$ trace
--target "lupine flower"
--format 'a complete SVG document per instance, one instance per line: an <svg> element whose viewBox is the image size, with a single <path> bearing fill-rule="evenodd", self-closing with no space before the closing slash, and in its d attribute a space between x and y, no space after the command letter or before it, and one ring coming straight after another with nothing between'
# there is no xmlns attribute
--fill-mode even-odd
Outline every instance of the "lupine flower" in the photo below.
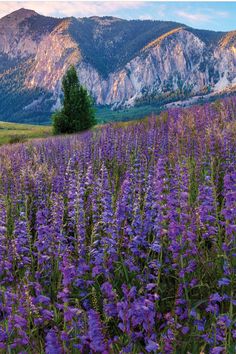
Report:
<svg viewBox="0 0 236 354"><path fill-rule="evenodd" d="M88 335L90 342L90 347L94 352L103 353L107 352L108 353L107 349L107 345L105 341L104 335L102 331L102 327L99 316L97 312L91 309L88 313L88 324L89 326Z"/></svg>
<svg viewBox="0 0 236 354"><path fill-rule="evenodd" d="M45 347L46 354L52 354L63 353L63 351L58 339L58 337L56 332L54 329L50 329L52 330L49 330L46 336L46 349Z"/></svg>
<svg viewBox="0 0 236 354"><path fill-rule="evenodd" d="M86 353L130 353L135 352L164 353L195 352L224 353L233 351L236 337L235 261L236 253L235 235L236 229L236 99L232 96L218 102L185 108L173 108L154 117L123 125L111 124L77 135L56 137L0 148L0 351L57 353L77 352Z"/></svg>

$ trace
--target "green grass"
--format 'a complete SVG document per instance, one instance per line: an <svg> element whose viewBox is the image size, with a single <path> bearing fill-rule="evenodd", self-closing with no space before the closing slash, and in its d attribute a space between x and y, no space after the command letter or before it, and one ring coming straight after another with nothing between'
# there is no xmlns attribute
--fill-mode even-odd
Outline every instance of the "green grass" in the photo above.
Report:
<svg viewBox="0 0 236 354"><path fill-rule="evenodd" d="M52 127L49 125L39 125L27 124L4 122L0 121L0 145L12 143L16 143L23 142L36 138L40 138L47 137L52 135ZM146 117L153 113L157 114L158 112L152 106L146 107L139 107L127 109L128 110L112 111L107 108L98 108L96 111L97 126L105 124L109 122L121 122L123 125L125 121L126 122L132 124L132 122L136 122L138 119Z"/></svg>
<svg viewBox="0 0 236 354"><path fill-rule="evenodd" d="M52 127L49 125L39 125L27 124L4 122L0 121L0 145L12 143L24 142L36 138L40 138L47 137L52 135ZM160 112L156 107L150 105L150 106L135 107L124 110L112 111L108 108L96 108L96 117L98 125L105 124L109 122L125 122L134 121L148 116L152 114L152 113L156 114Z"/></svg>
<svg viewBox="0 0 236 354"><path fill-rule="evenodd" d="M98 124L102 124L110 122L114 122L136 120L152 115L152 114L156 115L160 113L162 109L159 107L153 104L148 104L150 105L144 105L140 106L132 107L125 109L112 111L109 107L97 107L96 110L96 117Z"/></svg>
<svg viewBox="0 0 236 354"><path fill-rule="evenodd" d="M32 139L37 138L41 138L46 137L52 135L51 119L47 118L49 119L44 119L43 123L49 125L42 125L24 124L14 123L0 122L0 145L4 144L22 142ZM97 126L105 124L111 122L115 123L122 122L130 122L139 120L152 115L159 115L163 111L164 107L153 103L148 104L124 109L113 111L108 107L96 107L95 112L98 125ZM38 124L41 122L39 119ZM33 120L29 121L33 123ZM213 97L211 100L214 101Z"/></svg>
<svg viewBox="0 0 236 354"><path fill-rule="evenodd" d="M47 137L51 135L52 135L52 128L49 126L30 125L26 124L11 123L5 122L1 122L0 120L0 145L10 143L14 143L27 141L34 138L40 138Z"/></svg>

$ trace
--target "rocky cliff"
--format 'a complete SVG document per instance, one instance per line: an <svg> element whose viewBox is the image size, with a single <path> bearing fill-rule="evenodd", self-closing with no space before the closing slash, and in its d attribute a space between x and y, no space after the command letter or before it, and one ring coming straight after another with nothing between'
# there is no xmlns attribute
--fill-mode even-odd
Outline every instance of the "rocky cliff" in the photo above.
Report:
<svg viewBox="0 0 236 354"><path fill-rule="evenodd" d="M90 91L98 105L105 105L114 108L130 106L147 102L153 102L160 103L196 95L202 95L212 93L220 93L226 90L233 91L236 87L236 31L228 33L196 30L179 23L158 21L129 21L111 17L72 18L58 19L42 16L30 10L21 9L0 19L0 118L25 117L35 115L39 117L48 117L51 111L60 106L61 90L61 79L68 67L72 64L76 66L80 80Z"/></svg>

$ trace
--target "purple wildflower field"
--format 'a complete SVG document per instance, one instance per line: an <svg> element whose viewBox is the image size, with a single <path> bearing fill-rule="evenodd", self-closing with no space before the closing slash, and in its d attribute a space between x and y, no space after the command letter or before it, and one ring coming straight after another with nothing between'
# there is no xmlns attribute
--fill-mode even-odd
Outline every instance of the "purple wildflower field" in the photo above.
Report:
<svg viewBox="0 0 236 354"><path fill-rule="evenodd" d="M173 109L158 116L132 123L111 124L78 135L50 138L0 148L0 353L44 353L48 354L73 353L235 353L236 331L236 259L236 96L213 103L184 109Z"/></svg>

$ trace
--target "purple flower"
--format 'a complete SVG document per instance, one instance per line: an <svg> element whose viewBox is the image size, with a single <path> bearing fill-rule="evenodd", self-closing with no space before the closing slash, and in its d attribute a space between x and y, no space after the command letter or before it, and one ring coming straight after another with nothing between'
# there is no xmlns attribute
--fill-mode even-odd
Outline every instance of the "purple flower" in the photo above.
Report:
<svg viewBox="0 0 236 354"><path fill-rule="evenodd" d="M181 329L181 330L184 335L188 333L190 329L188 329L190 328L186 326Z"/></svg>
<svg viewBox="0 0 236 354"><path fill-rule="evenodd" d="M223 278L218 281L218 285L221 287L222 286L226 286L230 284L230 280L227 278Z"/></svg>
<svg viewBox="0 0 236 354"><path fill-rule="evenodd" d="M68 352L93 353L128 352L172 353L179 351L200 352L202 348L211 353L225 353L236 339L236 327L234 323L234 308L236 301L232 295L234 276L236 217L236 141L235 137L236 95L215 103L187 108L172 108L156 117L125 124L107 124L96 129L71 136L63 136L0 147L0 351L26 352L32 348L51 354Z"/></svg>
<svg viewBox="0 0 236 354"><path fill-rule="evenodd" d="M50 298L43 295L40 295L36 297L33 301L33 303L38 304L36 303L41 303L45 305L49 305L50 303Z"/></svg>
<svg viewBox="0 0 236 354"><path fill-rule="evenodd" d="M58 337L56 332L54 329L50 329L47 334L46 337L46 346L45 348L46 354L52 354L63 353L63 351L58 339Z"/></svg>
<svg viewBox="0 0 236 354"><path fill-rule="evenodd" d="M222 297L217 293L215 293L210 296L210 301L215 302L221 302L222 301Z"/></svg>
<svg viewBox="0 0 236 354"><path fill-rule="evenodd" d="M146 348L147 352L156 352L159 348L159 347L158 343L155 342L149 339L147 344L145 348Z"/></svg>
<svg viewBox="0 0 236 354"><path fill-rule="evenodd" d="M209 352L212 354L218 354L226 352L225 351L225 347L223 347L217 346L219 347L215 347Z"/></svg>
<svg viewBox="0 0 236 354"><path fill-rule="evenodd" d="M88 331L88 335L90 342L90 348L95 352L101 353L105 353L107 349L107 345L104 336L102 329L102 325L101 323L99 314L95 311L91 309L88 313L88 323L89 327Z"/></svg>

